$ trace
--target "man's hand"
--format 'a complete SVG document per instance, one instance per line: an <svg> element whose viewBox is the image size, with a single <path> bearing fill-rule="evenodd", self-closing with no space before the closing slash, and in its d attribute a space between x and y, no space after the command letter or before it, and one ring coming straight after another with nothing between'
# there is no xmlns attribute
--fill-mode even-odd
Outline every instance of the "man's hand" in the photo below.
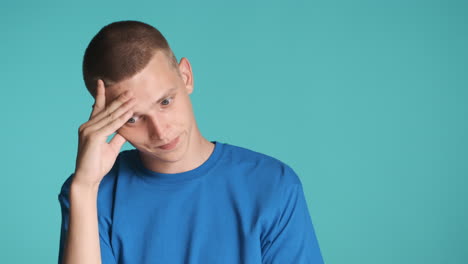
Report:
<svg viewBox="0 0 468 264"><path fill-rule="evenodd" d="M119 153L121 148L126 141L120 134L116 133L109 143L107 143L107 138L123 126L132 115L135 101L130 92L124 92L105 108L105 89L103 81L99 79L97 82L97 90L92 112L88 121L79 127L79 140L75 171L74 183L87 186L94 186L98 185L102 179L111 169Z"/></svg>

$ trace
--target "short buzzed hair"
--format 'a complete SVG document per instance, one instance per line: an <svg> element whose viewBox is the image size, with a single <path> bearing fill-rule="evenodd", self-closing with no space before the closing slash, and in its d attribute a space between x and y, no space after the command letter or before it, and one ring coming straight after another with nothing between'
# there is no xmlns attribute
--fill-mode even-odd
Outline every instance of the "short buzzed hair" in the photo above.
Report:
<svg viewBox="0 0 468 264"><path fill-rule="evenodd" d="M138 21L128 20L114 22L105 26L93 37L85 51L82 68L83 72L83 78L87 89L94 98L96 94L97 80L101 78L106 86L112 85L131 77L140 71L146 66L157 51L162 51L166 56L171 67L180 76L177 60L167 41L160 31L151 25Z"/></svg>

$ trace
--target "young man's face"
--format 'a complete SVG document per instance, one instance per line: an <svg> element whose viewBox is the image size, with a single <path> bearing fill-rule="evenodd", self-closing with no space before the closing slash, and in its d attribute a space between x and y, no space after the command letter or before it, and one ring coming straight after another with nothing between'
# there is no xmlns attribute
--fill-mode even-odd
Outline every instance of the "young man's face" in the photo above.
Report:
<svg viewBox="0 0 468 264"><path fill-rule="evenodd" d="M184 57L180 62L179 67L182 76L178 75L171 67L166 56L161 52L156 52L146 67L140 72L128 79L106 88L106 106L125 91L130 90L136 99L133 117L128 120L126 124L116 131L121 135L144 155L154 159L169 162L173 162L181 159L187 151L196 128L191 102L189 96L193 89L193 81L190 63Z"/></svg>

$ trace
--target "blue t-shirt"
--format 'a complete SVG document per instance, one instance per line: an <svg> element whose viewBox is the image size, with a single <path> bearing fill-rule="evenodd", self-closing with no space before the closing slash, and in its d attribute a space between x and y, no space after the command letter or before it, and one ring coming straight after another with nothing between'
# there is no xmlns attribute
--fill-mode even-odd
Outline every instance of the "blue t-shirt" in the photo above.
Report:
<svg viewBox="0 0 468 264"><path fill-rule="evenodd" d="M99 186L97 202L99 232L102 264L116 263L133 264L159 263L168 264L237 264L241 263L248 264L275 263L282 264L308 264L323 263L321 254L304 195L301 182L296 173L286 164L272 157L244 148L213 140L215 147L209 158L200 166L189 171L173 174L158 173L145 168L136 149L121 151L112 169L102 180ZM58 196L61 207L62 219L60 242L59 263L61 263L69 220L69 192L73 173L64 183Z"/></svg>

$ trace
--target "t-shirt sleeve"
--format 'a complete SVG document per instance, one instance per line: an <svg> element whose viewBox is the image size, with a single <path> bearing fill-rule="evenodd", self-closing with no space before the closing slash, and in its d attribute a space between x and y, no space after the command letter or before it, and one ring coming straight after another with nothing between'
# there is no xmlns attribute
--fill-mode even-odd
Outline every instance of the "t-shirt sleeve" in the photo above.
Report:
<svg viewBox="0 0 468 264"><path fill-rule="evenodd" d="M274 218L270 227L262 239L262 264L268 264L292 263L299 264L322 264L323 260L314 229L307 205L302 186L300 182L284 186L278 195L278 210ZM294 172L290 171L295 176Z"/></svg>
<svg viewBox="0 0 468 264"><path fill-rule="evenodd" d="M68 230L69 222L69 207L70 209L69 196L70 186L72 179L73 173L64 183L58 196L59 201L61 209L61 226L59 246L58 264L62 264L64 251L64 247ZM105 227L101 221L99 221L99 228L100 246L101 258L102 264L115 264L117 263L113 254L109 241L108 235L104 235L107 233L107 230L103 230Z"/></svg>

